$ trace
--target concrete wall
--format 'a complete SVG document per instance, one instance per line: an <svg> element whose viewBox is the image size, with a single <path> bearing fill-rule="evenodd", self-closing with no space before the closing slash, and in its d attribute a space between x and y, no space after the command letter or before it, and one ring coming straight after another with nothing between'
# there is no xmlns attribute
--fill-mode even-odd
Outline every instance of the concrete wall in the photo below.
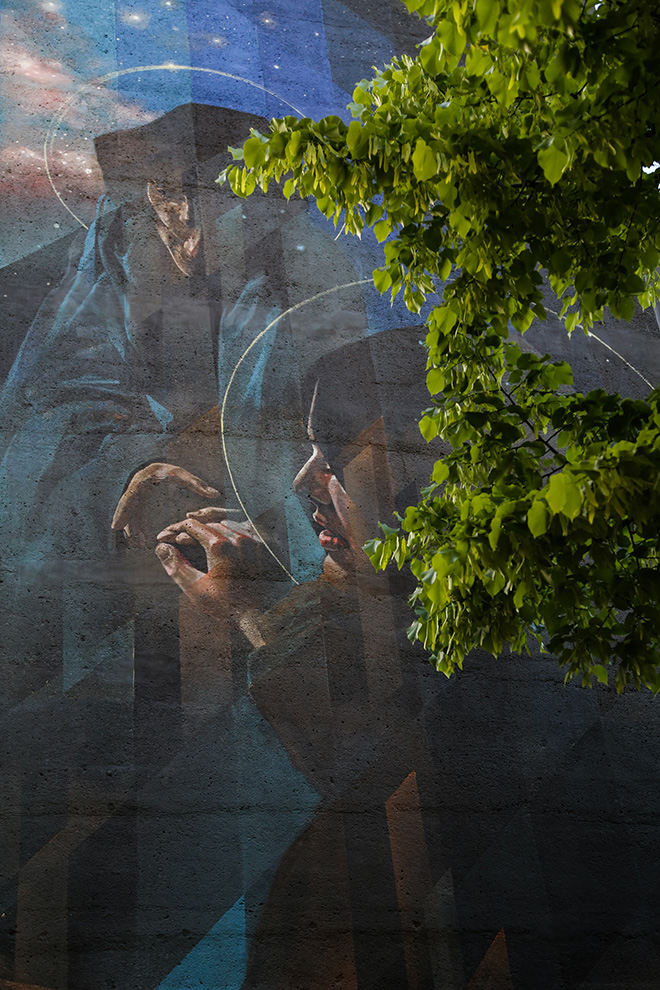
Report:
<svg viewBox="0 0 660 990"><path fill-rule="evenodd" d="M395 52L412 51L427 31L394 0L215 0L42 0L19 0L0 21L3 232L1 248L2 610L0 990L400 990L658 988L658 741L656 705L647 697L567 687L551 658L476 655L448 682L407 641L406 578L374 576L358 549L377 523L415 499L439 450L424 445L413 422L424 404L422 333L400 306L391 307L367 284L381 250L373 239L343 239L306 204L286 202L274 191L242 203L214 184L227 150L270 115L343 113L354 83ZM629 326L610 321L593 337L568 339L555 318L530 330L525 345L571 359L579 388L604 387L642 396L660 372L657 324L652 315L639 313Z"/></svg>

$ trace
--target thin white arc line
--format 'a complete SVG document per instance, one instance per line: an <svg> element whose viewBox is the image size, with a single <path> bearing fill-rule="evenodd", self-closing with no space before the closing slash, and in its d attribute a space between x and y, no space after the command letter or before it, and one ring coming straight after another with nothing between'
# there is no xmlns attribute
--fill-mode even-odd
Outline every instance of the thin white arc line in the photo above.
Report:
<svg viewBox="0 0 660 990"><path fill-rule="evenodd" d="M587 330L587 335L597 340L600 344L608 349L636 374L651 388L655 388L655 386L637 369L628 361L608 344L591 331ZM553 314L559 319L561 319L560 315L554 310L547 308L547 311ZM582 324L576 324L575 329L582 328Z"/></svg>
<svg viewBox="0 0 660 990"><path fill-rule="evenodd" d="M49 166L49 155L52 155L55 138L60 125L72 107L84 92L117 78L138 72L161 71L179 71L202 72L227 78L244 83L272 96L295 111L300 117L305 116L301 110L275 92L259 84L238 75L210 68L181 65L169 62L157 65L137 66L111 72L91 80L80 87L68 98L53 119L47 130L43 149L45 169L50 185L61 204L84 229L90 229L65 202L55 185Z"/></svg>
<svg viewBox="0 0 660 990"><path fill-rule="evenodd" d="M321 292L301 302L290 307L270 322L254 339L248 346L240 357L233 370L224 393L221 409L220 419L221 439L224 461L235 496L248 521L262 544L295 585L299 583L268 544L257 528L248 511L238 491L228 457L225 433L225 414L229 393L239 368L252 349L263 337L273 327L286 316L312 302L342 289L373 283L373 279L364 279L343 284Z"/></svg>
<svg viewBox="0 0 660 990"><path fill-rule="evenodd" d="M591 331L587 329L587 334L595 339L619 358L627 366L641 378L650 388L654 388L653 384L637 369L620 354L616 351L608 344Z"/></svg>

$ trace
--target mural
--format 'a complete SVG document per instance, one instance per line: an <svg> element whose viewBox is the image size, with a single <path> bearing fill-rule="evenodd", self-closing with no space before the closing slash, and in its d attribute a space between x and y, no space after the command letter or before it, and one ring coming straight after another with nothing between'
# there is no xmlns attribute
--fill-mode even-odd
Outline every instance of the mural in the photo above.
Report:
<svg viewBox="0 0 660 990"><path fill-rule="evenodd" d="M255 0L146 0L142 3L19 0L0 21L3 232L0 283L3 300L1 424L2 616L0 990L341 990L659 987L658 929L657 716L649 699L564 687L551 659L474 655L449 683L406 641L408 578L374 573L360 548L377 526L416 497L442 447L426 448L414 421L425 404L423 330L373 290L370 275L380 256L376 241L342 238L307 202L287 202L275 188L242 202L215 181L234 147L272 115L343 113L354 82L397 51L413 51L426 32L396 0L329 0L261 5ZM568 344L557 324L530 333L528 346L570 353L580 388L601 385L639 395L660 369L656 326L641 314L630 327L608 322L601 337Z"/></svg>

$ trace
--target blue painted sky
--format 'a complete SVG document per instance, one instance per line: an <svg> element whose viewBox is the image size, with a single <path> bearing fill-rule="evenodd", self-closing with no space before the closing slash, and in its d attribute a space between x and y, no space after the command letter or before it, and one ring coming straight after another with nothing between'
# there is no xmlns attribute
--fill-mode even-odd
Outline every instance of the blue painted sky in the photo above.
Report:
<svg viewBox="0 0 660 990"><path fill-rule="evenodd" d="M331 27L326 31L321 0L117 0L14 0L0 9L0 121L0 189L5 217L0 248L0 264L6 264L76 229L77 223L56 198L47 177L42 147L50 126L69 100L69 106L56 132L48 164L60 195L77 216L89 223L102 185L93 152L93 136L111 129L136 126L188 100L227 106L270 116L292 112L289 103L310 116L345 112L350 86L337 67L353 63L359 19L335 0L325 0L326 18L330 11ZM366 70L391 55L389 42L370 25L361 24L359 57ZM216 70L225 76L196 71L130 71L166 63ZM340 55L336 27L338 15L351 29ZM83 86L107 74L112 78L85 90Z"/></svg>

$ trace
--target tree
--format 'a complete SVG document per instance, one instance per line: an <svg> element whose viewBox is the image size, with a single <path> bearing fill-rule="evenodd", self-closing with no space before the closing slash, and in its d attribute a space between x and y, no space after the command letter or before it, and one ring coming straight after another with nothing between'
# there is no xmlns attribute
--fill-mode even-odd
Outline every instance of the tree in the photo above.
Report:
<svg viewBox="0 0 660 990"><path fill-rule="evenodd" d="M585 685L597 680L660 690L660 390L637 402L601 390L575 395L569 365L522 351L509 337L510 325L523 333L534 319L545 320L541 289L544 271L558 299L568 333L602 319L604 306L616 317L631 318L636 300L645 308L656 298L660 257L660 197L653 167L660 159L660 13L655 0L405 0L409 10L427 21L432 32L415 59L403 56L355 87L349 125L337 117L272 120L268 136L254 131L223 176L239 196L284 179L284 195L313 196L320 211L353 235L371 226L384 249L384 265L373 273L378 290L402 295L414 313L455 268L457 272L428 316L428 388L433 398L419 425L427 441L439 434L452 444L452 452L438 463L419 503L366 547L376 567L409 565L418 585L411 598L416 614L408 635L424 643L438 669L449 675L476 645L498 654L507 640L515 651L525 651L531 634Z"/></svg>

